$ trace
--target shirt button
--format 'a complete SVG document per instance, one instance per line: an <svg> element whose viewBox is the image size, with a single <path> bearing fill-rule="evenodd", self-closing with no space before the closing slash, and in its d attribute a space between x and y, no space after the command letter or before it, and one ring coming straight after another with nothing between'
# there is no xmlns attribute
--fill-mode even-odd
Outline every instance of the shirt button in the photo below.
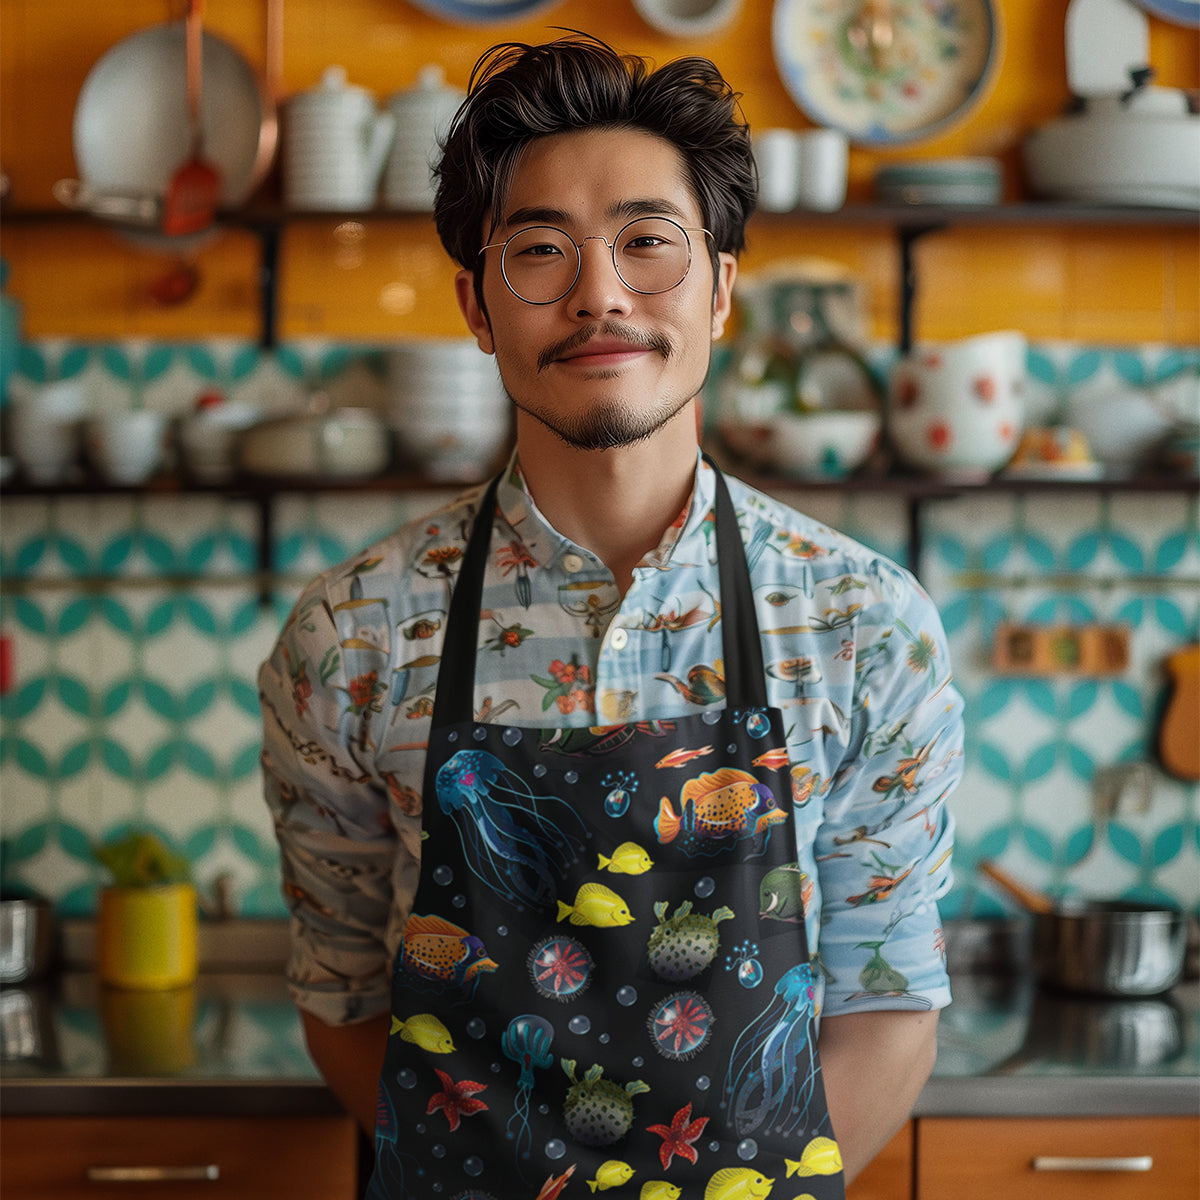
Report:
<svg viewBox="0 0 1200 1200"><path fill-rule="evenodd" d="M574 553L569 553L564 556L562 563L564 569L570 573L577 573L583 568L584 564L582 557Z"/></svg>
<svg viewBox="0 0 1200 1200"><path fill-rule="evenodd" d="M617 628L611 633L610 642L612 648L619 651L624 649L628 645L629 636L628 632L623 628Z"/></svg>

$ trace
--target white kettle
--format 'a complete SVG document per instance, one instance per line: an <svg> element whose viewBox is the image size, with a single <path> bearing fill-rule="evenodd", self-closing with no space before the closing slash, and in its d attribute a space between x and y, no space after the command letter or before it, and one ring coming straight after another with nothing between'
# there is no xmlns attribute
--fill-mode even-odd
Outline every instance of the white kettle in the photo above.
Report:
<svg viewBox="0 0 1200 1200"><path fill-rule="evenodd" d="M296 95L288 102L283 159L285 200L290 208L307 210L360 211L373 207L382 172L394 134L395 120L391 113L381 112L371 91L348 83L345 69L339 66L327 67L317 88Z"/></svg>

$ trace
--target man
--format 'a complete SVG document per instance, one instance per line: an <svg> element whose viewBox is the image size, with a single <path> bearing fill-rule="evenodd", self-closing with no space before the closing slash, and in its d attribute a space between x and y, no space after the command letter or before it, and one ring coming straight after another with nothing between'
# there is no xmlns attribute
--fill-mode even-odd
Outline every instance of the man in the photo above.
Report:
<svg viewBox="0 0 1200 1200"><path fill-rule="evenodd" d="M516 455L485 495L477 488L322 576L305 591L262 672L267 798L275 814L295 937L289 975L314 1060L349 1110L376 1135L372 1196L551 1197L566 1188L668 1197L763 1195L786 1176L819 1200L842 1190L905 1120L934 1063L937 1010L949 1001L935 899L948 888L951 822L944 803L961 770L961 713L935 608L910 576L880 556L720 474L698 454L696 401L727 317L756 175L736 97L708 60L688 58L656 70L575 35L543 46L502 45L483 57L443 150L435 215L441 239L458 263L457 298L471 332L495 361L516 413Z"/></svg>

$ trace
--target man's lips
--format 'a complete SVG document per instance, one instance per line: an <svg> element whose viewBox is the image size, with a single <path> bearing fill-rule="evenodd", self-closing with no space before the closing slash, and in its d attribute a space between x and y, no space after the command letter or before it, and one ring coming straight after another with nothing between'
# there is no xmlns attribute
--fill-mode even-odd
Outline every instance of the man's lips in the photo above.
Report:
<svg viewBox="0 0 1200 1200"><path fill-rule="evenodd" d="M612 322L600 327L594 326L581 329L568 338L547 347L539 354L537 366L540 373L555 364L569 364L577 366L612 367L621 365L647 353L657 353L665 360L671 356L671 344L665 337L616 322Z"/></svg>
<svg viewBox="0 0 1200 1200"><path fill-rule="evenodd" d="M602 340L598 339L559 355L557 361L575 363L583 365L620 362L650 352L650 347L625 341Z"/></svg>

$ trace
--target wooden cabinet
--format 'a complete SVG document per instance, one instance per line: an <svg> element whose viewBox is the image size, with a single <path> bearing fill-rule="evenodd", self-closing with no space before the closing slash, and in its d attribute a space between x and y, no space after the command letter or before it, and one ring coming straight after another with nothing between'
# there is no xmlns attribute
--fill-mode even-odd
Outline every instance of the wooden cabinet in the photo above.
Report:
<svg viewBox="0 0 1200 1200"><path fill-rule="evenodd" d="M6 1116L3 1121L3 1155L0 1161L0 1193L8 1200L174 1200L194 1194L209 1200L352 1200L356 1195L356 1129L347 1117L70 1117Z"/></svg>
<svg viewBox="0 0 1200 1200"><path fill-rule="evenodd" d="M847 1200L913 1200L915 1123L910 1121L884 1148L847 1189Z"/></svg>
<svg viewBox="0 0 1200 1200"><path fill-rule="evenodd" d="M1121 1118L922 1118L917 1124L917 1200L1100 1200L1195 1200L1200 1193L1200 1120L1187 1117Z"/></svg>

